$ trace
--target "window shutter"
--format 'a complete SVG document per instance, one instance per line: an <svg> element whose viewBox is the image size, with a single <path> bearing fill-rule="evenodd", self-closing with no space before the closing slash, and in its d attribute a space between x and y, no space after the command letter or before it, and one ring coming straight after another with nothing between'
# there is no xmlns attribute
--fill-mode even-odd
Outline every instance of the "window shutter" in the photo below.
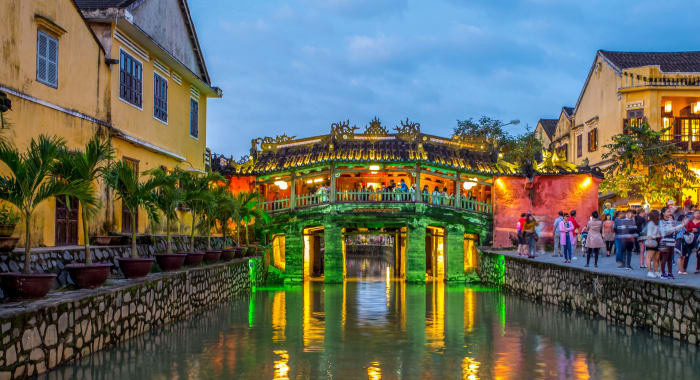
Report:
<svg viewBox="0 0 700 380"><path fill-rule="evenodd" d="M190 135L193 137L198 138L198 102L195 100L191 98L190 101L190 106L191 104L190 111Z"/></svg>
<svg viewBox="0 0 700 380"><path fill-rule="evenodd" d="M47 38L48 42L47 67L47 82L57 86L58 67L58 40L51 38Z"/></svg>
<svg viewBox="0 0 700 380"><path fill-rule="evenodd" d="M39 31L38 33L37 52L37 79L43 82L47 82L47 56L48 46L47 36L43 33Z"/></svg>

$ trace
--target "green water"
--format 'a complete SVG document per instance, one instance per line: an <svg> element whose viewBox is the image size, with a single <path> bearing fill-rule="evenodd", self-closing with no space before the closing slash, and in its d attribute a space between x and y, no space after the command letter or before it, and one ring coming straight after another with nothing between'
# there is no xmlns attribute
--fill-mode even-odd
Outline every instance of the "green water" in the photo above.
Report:
<svg viewBox="0 0 700 380"><path fill-rule="evenodd" d="M700 353L697 347L597 320L525 299L478 287L450 287L442 285L407 285L400 282L348 282L343 285L308 284L304 286L275 289L257 289L251 296L238 299L217 308L136 338L48 374L49 379L439 379L615 379L700 379Z"/></svg>

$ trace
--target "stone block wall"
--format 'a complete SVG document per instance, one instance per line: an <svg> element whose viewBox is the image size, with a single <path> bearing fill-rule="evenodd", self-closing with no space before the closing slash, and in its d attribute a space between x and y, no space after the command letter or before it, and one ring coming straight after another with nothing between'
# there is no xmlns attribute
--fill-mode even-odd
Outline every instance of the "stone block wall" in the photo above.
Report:
<svg viewBox="0 0 700 380"><path fill-rule="evenodd" d="M31 264L31 271L37 273L54 273L58 274L53 288L59 288L73 283L64 268L67 264L81 263L85 262L85 252L82 246L70 246L68 247L41 247L32 249ZM131 245L118 245L116 246L91 246L91 252L94 263L113 263L112 276L120 276L117 258L122 257L131 257ZM24 248L17 248L12 252L0 253L0 273L13 272L22 272L24 268ZM165 252L166 248L165 236L156 235L151 237L152 244L139 244L137 247L140 257L150 257L159 252ZM177 236L172 237L173 251L182 251L189 250L190 241L188 236ZM206 237L195 237L195 249L200 250L206 249ZM214 249L222 246L222 237L212 237L211 244ZM0 300L5 298L0 288Z"/></svg>
<svg viewBox="0 0 700 380"><path fill-rule="evenodd" d="M620 324L650 331L656 334L671 336L676 339L693 344L700 343L700 289L653 281L649 281L587 271L579 268L567 267L489 252L480 252L479 257L478 273L483 283L500 287L506 291L540 301L552 304Z"/></svg>
<svg viewBox="0 0 700 380"><path fill-rule="evenodd" d="M52 292L44 299L4 305L0 311L0 379L19 379L39 374L57 366L79 359L155 328L186 317L225 301L235 296L249 293L254 281L264 281L262 258L238 260L174 272L153 274L142 280L125 280L117 284L97 289L65 292Z"/></svg>

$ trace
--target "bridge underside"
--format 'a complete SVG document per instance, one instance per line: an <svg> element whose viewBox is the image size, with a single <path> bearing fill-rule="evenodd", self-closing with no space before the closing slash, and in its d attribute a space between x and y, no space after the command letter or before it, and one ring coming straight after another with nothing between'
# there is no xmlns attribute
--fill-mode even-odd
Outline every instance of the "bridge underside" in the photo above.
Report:
<svg viewBox="0 0 700 380"><path fill-rule="evenodd" d="M268 231L273 239L273 265L277 267L285 283L298 282L312 278L321 278L327 283L340 283L347 277L346 250L346 238L354 234L381 234L393 236L395 257L392 275L408 282L424 282L428 280L438 280L452 282L464 282L473 270L476 259L474 247L481 241L487 242L491 237L492 221L491 216L462 210L452 210L420 203L374 203L370 204L328 204L274 214Z"/></svg>

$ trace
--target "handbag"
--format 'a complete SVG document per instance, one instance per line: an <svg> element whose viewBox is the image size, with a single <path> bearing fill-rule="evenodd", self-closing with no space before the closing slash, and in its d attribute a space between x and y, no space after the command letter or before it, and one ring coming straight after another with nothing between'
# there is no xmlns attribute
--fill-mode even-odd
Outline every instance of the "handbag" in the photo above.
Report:
<svg viewBox="0 0 700 380"><path fill-rule="evenodd" d="M649 239L646 239L644 242L645 247L648 248L656 248L658 247L658 243L657 239L653 238Z"/></svg>

